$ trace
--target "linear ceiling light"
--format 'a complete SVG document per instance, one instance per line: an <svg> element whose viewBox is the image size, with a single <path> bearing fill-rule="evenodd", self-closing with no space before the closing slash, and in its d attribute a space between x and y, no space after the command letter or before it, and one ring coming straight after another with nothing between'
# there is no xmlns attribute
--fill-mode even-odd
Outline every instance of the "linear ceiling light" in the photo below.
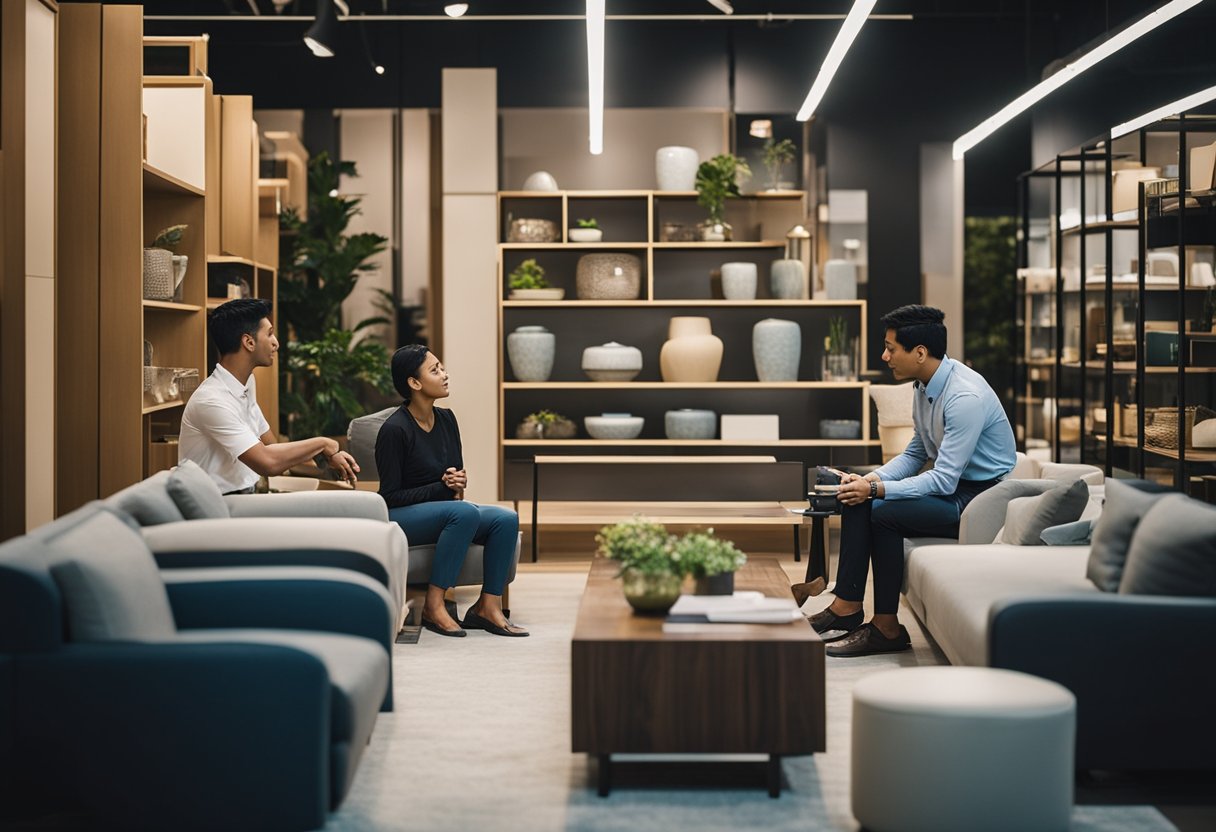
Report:
<svg viewBox="0 0 1216 832"><path fill-rule="evenodd" d="M1013 100L999 111L962 136L954 142L952 155L955 160L961 160L967 152L1002 126L1078 75L1114 54L1139 38L1200 3L1203 0L1173 0L1119 32Z"/></svg>
<svg viewBox="0 0 1216 832"><path fill-rule="evenodd" d="M586 0L586 19L588 66L589 110L589 148L592 155L602 154L603 150L604 67L605 0Z"/></svg>
<svg viewBox="0 0 1216 832"><path fill-rule="evenodd" d="M451 3L444 6L444 11L447 16L453 18L458 18L464 15L467 11L469 7L469 3Z"/></svg>
<svg viewBox="0 0 1216 832"><path fill-rule="evenodd" d="M322 0L315 19L312 25L305 34L303 39L305 43L315 56L326 58L331 57L335 54L334 45L337 39L337 21L335 13L335 6L340 4L343 14L349 14L349 9L342 0Z"/></svg>
<svg viewBox="0 0 1216 832"><path fill-rule="evenodd" d="M877 0L855 0L854 5L846 17L842 26L826 57L818 75L814 81L796 117L798 121L807 121L818 106L843 59L875 4Z"/></svg>
<svg viewBox="0 0 1216 832"><path fill-rule="evenodd" d="M1164 118L1177 115L1200 105L1216 100L1216 86L1212 86L1193 94L1165 105L1112 128L1110 135L1111 139L1118 138Z"/></svg>
<svg viewBox="0 0 1216 832"><path fill-rule="evenodd" d="M707 0L710 4L722 12L727 15L732 15L734 11L733 7L728 0Z"/></svg>

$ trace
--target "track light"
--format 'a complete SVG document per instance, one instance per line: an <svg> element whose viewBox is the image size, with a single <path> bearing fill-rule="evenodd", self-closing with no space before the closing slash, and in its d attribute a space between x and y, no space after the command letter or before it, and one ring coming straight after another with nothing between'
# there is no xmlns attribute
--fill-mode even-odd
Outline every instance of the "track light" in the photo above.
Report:
<svg viewBox="0 0 1216 832"><path fill-rule="evenodd" d="M586 19L589 99L589 152L593 155L600 155L603 151L604 61L605 0L586 0Z"/></svg>
<svg viewBox="0 0 1216 832"><path fill-rule="evenodd" d="M1216 86L1212 86L1184 98L1172 102L1112 128L1110 135L1111 139L1115 139L1162 119L1180 114L1200 105L1216 100Z"/></svg>
<svg viewBox="0 0 1216 832"><path fill-rule="evenodd" d="M855 0L854 4L845 19L804 102L796 115L797 121L807 121L818 106L849 48L874 7L876 0Z"/></svg>
<svg viewBox="0 0 1216 832"><path fill-rule="evenodd" d="M732 4L726 0L707 0L710 4L722 12L727 15L732 15L734 10Z"/></svg>
<svg viewBox="0 0 1216 832"><path fill-rule="evenodd" d="M446 15L452 18L458 18L464 15L467 11L469 7L469 3L451 3L444 6L444 11Z"/></svg>
<svg viewBox="0 0 1216 832"><path fill-rule="evenodd" d="M313 24L304 35L304 42L315 56L325 58L331 57L335 54L334 45L337 39L337 21L335 11L335 4L338 0L322 0Z"/></svg>
<svg viewBox="0 0 1216 832"><path fill-rule="evenodd" d="M378 75L382 75L385 73L385 69L382 65L376 64L374 70Z"/></svg>
<svg viewBox="0 0 1216 832"><path fill-rule="evenodd" d="M993 133L1002 126L1075 77L1161 25L1197 5L1203 0L1172 0L1119 32L1013 100L999 111L962 136L954 142L952 155L955 160L962 160L966 152Z"/></svg>

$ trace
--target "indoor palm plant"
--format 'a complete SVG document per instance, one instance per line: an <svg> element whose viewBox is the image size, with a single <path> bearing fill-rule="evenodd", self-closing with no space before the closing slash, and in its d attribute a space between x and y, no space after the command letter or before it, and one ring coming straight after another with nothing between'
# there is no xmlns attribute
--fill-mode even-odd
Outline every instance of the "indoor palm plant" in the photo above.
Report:
<svg viewBox="0 0 1216 832"><path fill-rule="evenodd" d="M731 240L732 228L724 219L725 202L727 198L740 196L738 180L750 176L750 169L744 160L731 154L720 154L702 163L697 170L695 183L698 204L708 211L709 217L701 226L701 240L718 242Z"/></svg>
<svg viewBox="0 0 1216 832"><path fill-rule="evenodd" d="M734 590L734 574L746 561L746 556L731 541L716 537L712 528L704 532L690 532L674 542L674 549L679 562L696 580L696 593L700 595L731 595Z"/></svg>
<svg viewBox="0 0 1216 832"><path fill-rule="evenodd" d="M346 228L359 210L360 200L339 195L339 177L356 175L354 162L334 162L325 152L309 160L307 220L290 208L281 213L280 261L282 265L278 279L279 328L284 335L280 357L282 388L281 432L289 437L345 434L349 420L367 412L362 398L370 389L386 395L393 391L388 348L371 336L371 327L392 323L386 315L364 319L348 330L341 325L342 304L355 288L361 276L376 268L370 259L384 249L388 239L375 233L346 234Z"/></svg>
<svg viewBox="0 0 1216 832"><path fill-rule="evenodd" d="M774 191L780 190L780 176L784 165L795 160L796 147L792 140L784 139L777 141L770 137L764 144L762 160L769 177L770 189Z"/></svg>
<svg viewBox="0 0 1216 832"><path fill-rule="evenodd" d="M618 561L621 566L618 576L622 579L622 588L626 599L636 612L646 614L664 614L677 601L686 570L682 565L672 537L662 525L654 523L638 514L630 519L601 529L595 537L599 555Z"/></svg>

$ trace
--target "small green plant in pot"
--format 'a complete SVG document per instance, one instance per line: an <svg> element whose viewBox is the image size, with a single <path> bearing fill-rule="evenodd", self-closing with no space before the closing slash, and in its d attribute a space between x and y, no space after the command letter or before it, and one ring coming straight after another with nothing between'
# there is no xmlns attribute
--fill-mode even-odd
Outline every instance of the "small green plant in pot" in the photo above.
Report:
<svg viewBox="0 0 1216 832"><path fill-rule="evenodd" d="M569 229L568 235L571 242L600 242L603 238L603 232L595 218L577 218L576 223L577 227Z"/></svg>
<svg viewBox="0 0 1216 832"><path fill-rule="evenodd" d="M675 549L673 538L662 525L654 523L638 514L629 520L603 527L596 536L599 555L619 561L623 592L627 601L637 613L658 615L666 613L679 597L681 585L686 572Z"/></svg>
<svg viewBox="0 0 1216 832"><path fill-rule="evenodd" d="M704 532L691 532L678 539L674 547L680 563L696 580L696 595L731 595L734 590L734 574L746 561L746 556L731 541L716 537L712 528Z"/></svg>
<svg viewBox="0 0 1216 832"><path fill-rule="evenodd" d="M824 381L836 381L855 380L850 343L848 337L848 324L843 316L833 316L829 321L828 334L824 340L824 355L822 373Z"/></svg>
<svg viewBox="0 0 1216 832"><path fill-rule="evenodd" d="M701 227L702 241L719 242L731 240L732 228L724 219L725 203L727 198L740 196L738 181L751 175L750 169L745 161L731 154L720 154L698 166L695 182L698 204L707 210L709 218Z"/></svg>
<svg viewBox="0 0 1216 832"><path fill-rule="evenodd" d="M540 289L549 288L549 284L545 278L545 272L535 259L529 258L520 263L509 275L509 287L514 290L521 289Z"/></svg>
<svg viewBox="0 0 1216 832"><path fill-rule="evenodd" d="M780 190L780 177L783 167L795 159L796 147L792 140L786 139L779 141L769 138L764 145L762 160L769 177L770 189L774 191Z"/></svg>
<svg viewBox="0 0 1216 832"><path fill-rule="evenodd" d="M516 436L520 439L572 439L576 434L577 428L574 422L562 415L546 409L529 414L518 426Z"/></svg>

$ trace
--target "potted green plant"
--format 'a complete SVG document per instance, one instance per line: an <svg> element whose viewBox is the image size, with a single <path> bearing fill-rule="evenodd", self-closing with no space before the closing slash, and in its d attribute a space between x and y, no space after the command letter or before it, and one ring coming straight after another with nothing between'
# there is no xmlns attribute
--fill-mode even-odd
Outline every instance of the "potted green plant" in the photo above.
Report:
<svg viewBox="0 0 1216 832"><path fill-rule="evenodd" d="M731 240L732 228L724 219L725 202L727 198L740 196L738 179L749 177L751 172L746 162L732 154L720 154L702 163L697 170L695 182L698 204L708 211L709 217L701 226L702 241L719 242Z"/></svg>
<svg viewBox="0 0 1216 832"><path fill-rule="evenodd" d="M823 381L838 381L855 380L852 362L852 351L848 336L848 324L844 316L834 316L829 319L828 333L824 340L824 354L822 371Z"/></svg>
<svg viewBox="0 0 1216 832"><path fill-rule="evenodd" d="M770 185L769 190L774 191L782 190L780 176L784 165L794 161L796 154L796 146L792 140L784 139L777 141L770 137L765 143L763 151L762 162L767 171Z"/></svg>
<svg viewBox="0 0 1216 832"><path fill-rule="evenodd" d="M665 614L678 599L685 572L674 546L674 540L662 525L654 523L644 517L636 515L631 519L602 528L595 538L599 555L618 561L621 567L618 573L626 600L638 614Z"/></svg>
<svg viewBox="0 0 1216 832"><path fill-rule="evenodd" d="M354 162L334 162L326 152L309 159L307 219L291 208L280 214L280 269L278 281L277 328L280 333L279 361L281 381L280 432L288 437L345 435L350 420L367 412L370 404L379 406L393 390L388 350L377 327L390 328L395 303L389 295L386 314L367 318L348 329L341 324L342 305L364 274L379 268L371 259L385 248L388 239L375 233L346 234L350 222L359 212L360 199L340 196L339 177L356 175Z"/></svg>
<svg viewBox="0 0 1216 832"><path fill-rule="evenodd" d="M571 439L575 437L577 430L575 423L563 415L545 409L529 414L517 427L516 437L520 439Z"/></svg>
<svg viewBox="0 0 1216 832"><path fill-rule="evenodd" d="M592 218L586 219L580 218L576 220L577 227L569 229L568 233L568 237L571 242L575 242L594 243L601 242L603 237L603 232L600 228L596 219Z"/></svg>
<svg viewBox="0 0 1216 832"><path fill-rule="evenodd" d="M691 532L678 539L673 546L682 567L696 579L696 595L731 595L734 590L734 574L746 561L746 556L731 541L716 537L712 528L704 532Z"/></svg>
<svg viewBox="0 0 1216 832"><path fill-rule="evenodd" d="M508 274L509 298L523 300L558 300L564 297L564 289L551 287L546 278L544 268L540 266L534 258L527 258Z"/></svg>

